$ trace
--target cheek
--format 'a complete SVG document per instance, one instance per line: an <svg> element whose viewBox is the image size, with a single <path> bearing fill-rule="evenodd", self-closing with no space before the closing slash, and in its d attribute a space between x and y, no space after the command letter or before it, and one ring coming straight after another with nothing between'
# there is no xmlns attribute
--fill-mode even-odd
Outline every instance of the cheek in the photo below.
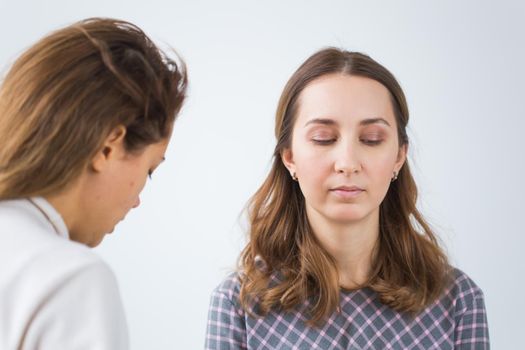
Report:
<svg viewBox="0 0 525 350"><path fill-rule="evenodd" d="M137 190L138 186L136 182L137 181L131 180L133 181L130 181L128 186L126 190L127 194L127 198L132 201L138 191Z"/></svg>
<svg viewBox="0 0 525 350"><path fill-rule="evenodd" d="M129 181L129 183L128 190L130 194L134 194L136 192L140 192L144 186L145 184L145 180L143 181L138 179L134 177L134 178Z"/></svg>
<svg viewBox="0 0 525 350"><path fill-rule="evenodd" d="M396 155L385 155L385 156L372 159L368 162L367 167L367 177L370 179L372 187L376 189L376 193L383 195L388 189L390 183L393 176L393 171L396 160Z"/></svg>
<svg viewBox="0 0 525 350"><path fill-rule="evenodd" d="M137 167L130 167L125 178L124 178L120 187L120 193L119 198L123 207L128 208L132 206L136 203L137 199L145 184L147 179L147 175L144 175L145 173L141 168Z"/></svg>
<svg viewBox="0 0 525 350"><path fill-rule="evenodd" d="M316 182L330 175L333 169L333 164L330 158L325 153L317 152L310 152L304 151L302 152L298 152L294 155L294 159L298 175L306 179L310 182Z"/></svg>
<svg viewBox="0 0 525 350"><path fill-rule="evenodd" d="M305 153L297 153L294 157L298 177L301 190L307 202L315 203L324 201L326 184L327 180L333 172L333 165L329 157L319 155L314 152Z"/></svg>
<svg viewBox="0 0 525 350"><path fill-rule="evenodd" d="M144 178L142 178L138 175L129 181L128 189L127 189L129 196L129 197L133 199L137 197L143 189L146 183L148 177L142 176Z"/></svg>

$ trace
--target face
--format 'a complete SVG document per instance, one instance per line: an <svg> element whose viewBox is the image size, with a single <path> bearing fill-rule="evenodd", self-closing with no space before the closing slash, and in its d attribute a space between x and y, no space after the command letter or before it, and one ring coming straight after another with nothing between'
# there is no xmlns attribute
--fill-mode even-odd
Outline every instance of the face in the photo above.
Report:
<svg viewBox="0 0 525 350"><path fill-rule="evenodd" d="M292 135L291 148L283 152L282 159L291 174L295 173L305 200L307 213L310 220L320 219L339 224L345 224L375 217L379 218L379 206L386 194L394 173L398 172L406 158L406 146L400 147L398 138L394 113L388 90L381 84L371 79L340 74L334 74L321 77L313 81L302 91L298 101L298 107Z"/></svg>
<svg viewBox="0 0 525 350"><path fill-rule="evenodd" d="M124 219L126 215L131 209L139 206L140 202L139 196L148 178L163 160L169 140L169 138L160 142L146 146L140 153L130 153L125 150L123 142L115 142L110 149L97 156L94 162L96 172L91 172L85 188L84 217L79 232L83 233L81 240L89 246L95 246L99 244L106 233L111 233L118 222Z"/></svg>

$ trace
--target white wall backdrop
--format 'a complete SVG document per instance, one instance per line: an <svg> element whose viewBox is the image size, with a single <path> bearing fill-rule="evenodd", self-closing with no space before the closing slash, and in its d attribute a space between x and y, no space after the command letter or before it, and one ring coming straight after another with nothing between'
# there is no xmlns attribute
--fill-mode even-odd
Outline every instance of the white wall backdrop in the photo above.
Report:
<svg viewBox="0 0 525 350"><path fill-rule="evenodd" d="M421 207L444 241L454 264L469 274L485 292L493 349L515 349L522 343L525 277L523 216L525 155L525 6L523 1L283 1L176 1L50 0L46 1L0 0L0 67L3 73L22 51L47 32L86 17L97 16L124 18L142 27L155 41L175 47L188 63L191 86L188 99L176 127L166 160L143 191L142 203L96 251L115 269L127 312L133 349L202 349L210 291L232 269L245 238L239 216L249 196L254 193L269 168L273 146L273 118L278 98L287 79L303 60L319 48L330 45L365 52L389 68L399 80L407 96L411 112L411 162L420 187Z"/></svg>

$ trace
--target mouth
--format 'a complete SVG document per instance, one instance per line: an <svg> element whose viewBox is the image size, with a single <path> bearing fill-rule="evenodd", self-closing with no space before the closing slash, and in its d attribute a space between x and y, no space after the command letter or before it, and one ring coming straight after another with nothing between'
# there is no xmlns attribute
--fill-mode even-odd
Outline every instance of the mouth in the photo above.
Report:
<svg viewBox="0 0 525 350"><path fill-rule="evenodd" d="M357 186L341 186L330 189L330 192L343 199L352 199L357 197L365 191L364 189Z"/></svg>

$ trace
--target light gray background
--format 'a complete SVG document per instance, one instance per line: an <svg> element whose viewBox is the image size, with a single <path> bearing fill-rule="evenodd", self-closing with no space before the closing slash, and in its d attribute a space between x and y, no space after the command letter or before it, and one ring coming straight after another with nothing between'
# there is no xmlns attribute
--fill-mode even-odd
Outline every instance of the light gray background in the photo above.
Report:
<svg viewBox="0 0 525 350"><path fill-rule="evenodd" d="M357 1L116 1L46 1L0 0L0 66L3 72L22 51L47 32L88 16L110 16L135 22L158 42L175 47L188 63L191 85L188 99L176 127L166 160L142 194L142 203L96 251L108 261L118 277L127 314L134 349L197 349L203 346L209 293L233 266L245 240L240 214L249 196L254 193L269 168L273 146L273 117L278 98L287 79L304 59L321 47L332 45L368 53L395 73L405 91L411 112L410 132L411 140L410 158L421 192L420 206L442 238L454 264L469 274L485 292L493 349L516 349L522 342L525 309L523 247L524 152L525 4L519 1Z"/></svg>

